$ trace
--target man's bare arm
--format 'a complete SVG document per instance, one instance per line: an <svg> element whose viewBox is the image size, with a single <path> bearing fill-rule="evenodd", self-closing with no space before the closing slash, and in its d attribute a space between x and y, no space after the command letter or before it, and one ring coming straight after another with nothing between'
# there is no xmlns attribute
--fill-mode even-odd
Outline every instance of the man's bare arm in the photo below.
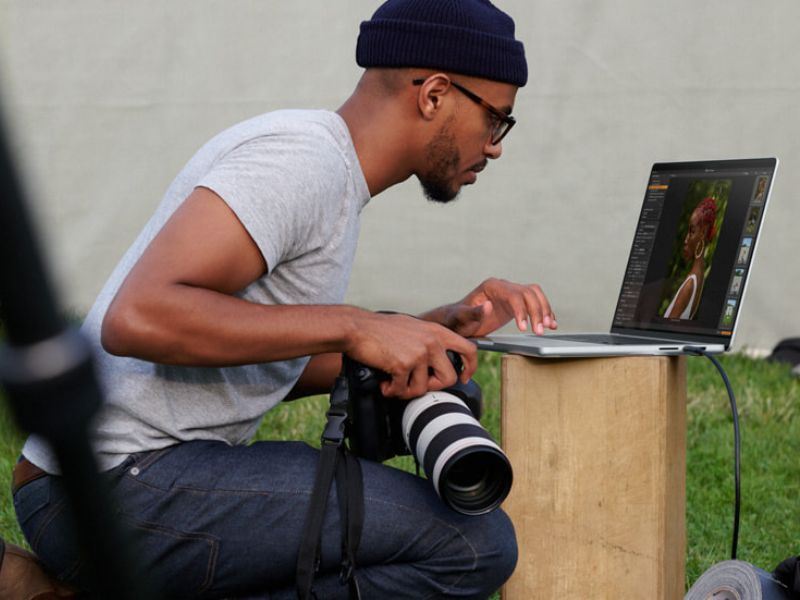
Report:
<svg viewBox="0 0 800 600"><path fill-rule="evenodd" d="M268 267L253 240L224 201L208 189L197 188L163 227L126 278L107 313L102 326L102 343L107 352L168 364L200 366L226 366L282 360L302 356L330 353L347 353L360 361L391 374L392 380L383 384L385 396L411 397L452 384L456 376L444 352L449 348L464 356L465 369L462 377L466 380L476 368L476 353L473 344L442 326L403 315L385 315L343 305L284 305L268 306L250 302L233 295L267 272Z"/></svg>

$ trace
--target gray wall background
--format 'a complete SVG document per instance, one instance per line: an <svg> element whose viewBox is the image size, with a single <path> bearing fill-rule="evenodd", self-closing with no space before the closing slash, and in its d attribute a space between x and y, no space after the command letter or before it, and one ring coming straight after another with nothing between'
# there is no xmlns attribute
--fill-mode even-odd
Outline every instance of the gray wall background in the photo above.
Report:
<svg viewBox="0 0 800 600"><path fill-rule="evenodd" d="M514 106L519 124L504 143L504 153L452 207L428 205L414 179L375 198L365 211L361 241L348 301L365 307L415 311L457 299L488 275L539 283L548 294L564 331L609 327L650 167L654 161L779 156L781 163L740 322L737 349L765 350L782 337L800 335L798 259L795 194L800 184L799 54L800 4L795 0L729 0L652 2L640 0L496 0L516 20L518 37L525 43L531 77ZM363 0L294 0L290 2L243 0L71 0L0 0L0 94L32 196L34 209L58 285L70 311L84 313L120 256L137 234L174 175L204 141L227 126L260 112L286 107L339 108L361 75L353 57L359 22L368 18L380 3Z"/></svg>

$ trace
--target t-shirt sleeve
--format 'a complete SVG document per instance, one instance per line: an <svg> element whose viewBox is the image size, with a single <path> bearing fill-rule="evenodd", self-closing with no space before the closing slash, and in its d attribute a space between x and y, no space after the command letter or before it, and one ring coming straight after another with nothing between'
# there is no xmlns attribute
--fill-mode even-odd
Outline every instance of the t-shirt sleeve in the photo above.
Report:
<svg viewBox="0 0 800 600"><path fill-rule="evenodd" d="M300 133L267 135L254 138L234 148L220 157L197 185L211 190L223 199L236 215L258 247L271 271L280 263L301 255L317 246L325 233L325 224L333 222L332 213L342 209L336 205L342 197L346 182L346 172L341 155L338 150L318 138Z"/></svg>

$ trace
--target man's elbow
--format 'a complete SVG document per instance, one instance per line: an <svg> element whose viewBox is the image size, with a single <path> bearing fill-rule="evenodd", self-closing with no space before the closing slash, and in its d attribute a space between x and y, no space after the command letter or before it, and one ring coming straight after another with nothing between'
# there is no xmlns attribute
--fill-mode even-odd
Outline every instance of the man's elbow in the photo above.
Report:
<svg viewBox="0 0 800 600"><path fill-rule="evenodd" d="M119 306L115 301L109 308L102 322L100 339L103 349L110 354L118 356L132 356L136 354L137 341L141 336L140 331L142 327L135 325L140 319L136 317L134 309Z"/></svg>

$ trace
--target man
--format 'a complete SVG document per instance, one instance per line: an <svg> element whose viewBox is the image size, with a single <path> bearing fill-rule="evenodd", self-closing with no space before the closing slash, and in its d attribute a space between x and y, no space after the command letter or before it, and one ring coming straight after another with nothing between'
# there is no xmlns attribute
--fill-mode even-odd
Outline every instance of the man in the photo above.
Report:
<svg viewBox="0 0 800 600"><path fill-rule="evenodd" d="M279 111L251 119L216 136L195 155L172 183L157 211L104 287L82 330L95 342L107 403L96 425L96 450L124 518L139 536L138 557L172 597L293 597L296 560L319 453L302 443L263 442L247 445L264 413L283 400L329 391L344 354L390 375L380 389L385 396L407 399L454 384L458 377L445 352L461 354L465 382L476 369L476 349L466 337L486 335L513 318L520 329L556 328L555 316L539 287L488 279L460 301L419 316L378 314L342 304L357 240L360 211L371 197L415 174L432 201L449 202L502 152L501 140L514 123L511 113L517 89L527 82L527 69L522 44L514 39L514 21L486 0L388 0L360 27L356 62L366 70L354 93L337 111ZM516 564L516 545L512 525L501 510L482 516L462 516L444 506L428 482L383 465L362 461L365 507L363 534L355 562L363 598L486 597L506 580ZM58 578L81 586L83 573L60 506L63 493L58 476L45 475L20 488L14 496L20 523L35 552ZM347 588L339 583L340 542L337 501L331 495L324 524L320 570L314 585L319 598L347 597ZM51 453L39 439L30 438L23 449L25 467L58 473Z"/></svg>

